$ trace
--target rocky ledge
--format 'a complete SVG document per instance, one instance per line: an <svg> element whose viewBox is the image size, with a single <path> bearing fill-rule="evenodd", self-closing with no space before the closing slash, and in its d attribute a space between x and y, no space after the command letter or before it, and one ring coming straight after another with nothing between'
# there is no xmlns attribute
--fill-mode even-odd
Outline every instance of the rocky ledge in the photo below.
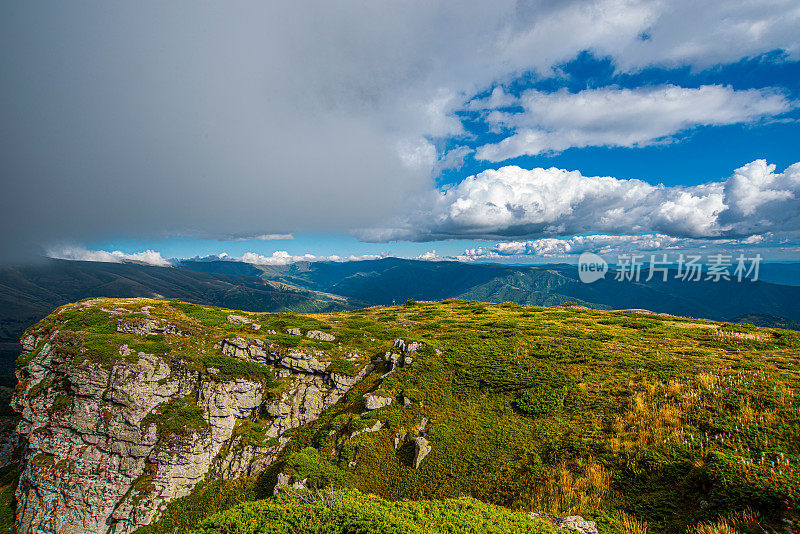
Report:
<svg viewBox="0 0 800 534"><path fill-rule="evenodd" d="M156 520L170 501L188 494L205 476L232 477L257 474L272 462L288 441L285 431L316 419L373 369L371 364L362 362L350 376L329 371L332 357L323 351L301 347L287 348L246 334L210 341L208 346L188 347L188 339L208 340L198 323L172 321L169 314L155 314L154 307L170 308L164 301L99 299L65 307L26 333L17 374L19 382L12 404L21 415L18 432L24 443L22 472L16 495L19 533L62 534L108 533L127 534ZM86 324L74 322L84 316L95 318ZM255 439L251 436L253 427L259 428ZM242 370L230 362L241 362ZM240 322L246 328L253 322Z"/></svg>

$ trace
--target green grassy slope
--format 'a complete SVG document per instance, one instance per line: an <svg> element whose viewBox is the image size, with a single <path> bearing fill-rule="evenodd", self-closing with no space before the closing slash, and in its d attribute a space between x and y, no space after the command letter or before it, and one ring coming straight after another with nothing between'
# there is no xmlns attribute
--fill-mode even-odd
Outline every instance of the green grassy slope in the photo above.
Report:
<svg viewBox="0 0 800 534"><path fill-rule="evenodd" d="M0 267L0 337L16 340L24 329L45 316L58 306L88 297L136 297L177 298L202 304L210 304L237 309L267 311L284 311L289 310L310 312L339 310L351 307L345 299L306 290L289 290L268 284L254 276L239 276L231 274L203 273L165 267L157 267L128 263L123 264L56 260L48 259L39 263L21 267Z"/></svg>
<svg viewBox="0 0 800 534"><path fill-rule="evenodd" d="M176 298L201 304L208 304L246 310L271 311L296 311L311 312L341 310L356 307L348 299L306 290L288 288L268 283L254 276L239 276L234 274L254 274L244 270L227 274L207 273L126 263L122 264L44 259L39 263L18 267L0 266L0 387L13 387L6 379L13 369L13 362L20 349L18 341L23 331L52 312L56 307L88 297L137 297ZM0 399L0 414L6 405Z"/></svg>
<svg viewBox="0 0 800 534"><path fill-rule="evenodd" d="M380 380L387 368L381 366L316 422L292 432L293 439L280 460L259 477L232 481L207 481L188 496L169 505L161 521L143 530L150 533L189 532L204 518L243 502L270 496L279 471L289 472L320 486L330 482L394 501L452 499L463 495L514 510L545 512L556 515L579 514L597 521L603 532L623 532L630 521L648 524L648 533L685 532L699 523L723 520L750 508L763 526L790 532L800 504L800 336L797 332L669 317L564 308L539 308L452 301L324 314L248 314L265 326L257 333L224 322L225 310L165 301L155 302L152 312L196 329L205 351L225 335L242 335L287 344L302 344L332 353L357 352L366 361L385 354L395 337L425 343L412 362ZM336 345L263 331L296 326L326 330L338 336ZM87 321L74 316L74 327L94 343L113 342L102 317ZM193 358L191 340L166 337L161 342L168 357ZM394 400L390 406L366 413L361 395L377 389ZM434 448L418 469L413 469L413 438L423 434ZM273 509L267 504L245 504L241 514ZM383 429L351 437L354 431L372 426L380 419ZM247 430L258 434L257 420ZM196 358L201 366L209 354Z"/></svg>

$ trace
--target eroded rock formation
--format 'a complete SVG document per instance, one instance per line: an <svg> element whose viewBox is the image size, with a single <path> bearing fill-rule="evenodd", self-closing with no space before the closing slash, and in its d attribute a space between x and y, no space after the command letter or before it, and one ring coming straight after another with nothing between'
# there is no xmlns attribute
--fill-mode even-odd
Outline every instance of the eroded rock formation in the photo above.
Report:
<svg viewBox="0 0 800 534"><path fill-rule="evenodd" d="M11 405L22 415L17 431L25 443L22 473L16 495L19 533L60 534L108 533L127 534L155 520L170 501L188 494L206 475L228 477L257 474L272 462L287 443L285 431L317 419L322 411L335 403L373 368L366 364L354 377L327 372L331 359L321 351L282 348L259 339L236 338L224 340L217 346L225 356L270 367L283 382L277 391L255 377L229 377L215 368L199 366L178 357L137 352L126 345L118 347L118 357L102 359L92 357L91 349L71 343L69 334L56 328L24 338L22 361L29 360L17 370L19 385ZM144 315L144 320L118 323L117 332L138 336L182 335L180 327ZM178 430L163 427L160 419L171 405L197 417ZM262 441L254 443L237 431L245 421L257 421L265 427Z"/></svg>

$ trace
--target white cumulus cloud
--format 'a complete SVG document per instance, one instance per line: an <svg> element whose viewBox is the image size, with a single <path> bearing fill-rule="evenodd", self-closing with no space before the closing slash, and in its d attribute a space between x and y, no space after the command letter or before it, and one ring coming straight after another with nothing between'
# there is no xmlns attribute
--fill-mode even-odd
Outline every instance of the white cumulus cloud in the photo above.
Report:
<svg viewBox="0 0 800 534"><path fill-rule="evenodd" d="M352 255L342 256L336 255L320 256L307 253L302 255L293 255L285 251L276 251L269 255L263 255L251 252L247 252L238 258L228 258L235 261L240 261L251 264L273 266L287 265L299 262L319 262L328 261L341 262L380 259L383 256L377 255Z"/></svg>
<svg viewBox="0 0 800 534"><path fill-rule="evenodd" d="M790 232L800 230L800 162L779 173L764 160L757 160L736 170L730 179L693 186L673 186L653 185L640 180L610 177L584 176L579 172L555 168L523 169L514 165L481 172L452 187L426 197L422 207L389 226L358 231L356 235L364 240L385 241L401 239L424 241L461 238L510 240L522 238L592 234L630 235L656 233L677 237L707 238L720 237L743 237L768 232Z"/></svg>
<svg viewBox="0 0 800 534"><path fill-rule="evenodd" d="M497 260L514 257L549 258L559 258L577 255L588 252L604 255L631 253L663 253L674 251L721 249L729 251L733 248L743 249L756 246L763 247L775 240L772 235L759 235L744 239L700 239L675 237L662 234L630 235L612 235L599 234L595 235L574 236L567 238L543 238L532 240L503 242L465 250L461 258L468 260Z"/></svg>
<svg viewBox="0 0 800 534"><path fill-rule="evenodd" d="M416 256L412 259L434 261L444 259L437 254L436 250L430 250Z"/></svg>
<svg viewBox="0 0 800 534"><path fill-rule="evenodd" d="M134 253L126 253L118 250L110 252L99 250L89 250L80 246L64 246L47 250L47 256L57 259L62 259L78 261L87 261L113 263L132 262L136 262L156 266L168 267L172 266L169 260L163 258L160 252L150 250Z"/></svg>
<svg viewBox="0 0 800 534"><path fill-rule="evenodd" d="M574 147L603 146L636 147L661 142L676 134L700 126L713 126L747 123L785 113L797 105L777 90L765 89L736 90L723 85L707 85L696 88L685 88L673 85L632 89L608 87L571 93L564 89L550 93L533 90L525 91L519 100L524 112L493 111L486 119L493 128L509 130L512 134L499 142L482 146L477 150L476 159L492 161L500 161L524 155L558 152Z"/></svg>

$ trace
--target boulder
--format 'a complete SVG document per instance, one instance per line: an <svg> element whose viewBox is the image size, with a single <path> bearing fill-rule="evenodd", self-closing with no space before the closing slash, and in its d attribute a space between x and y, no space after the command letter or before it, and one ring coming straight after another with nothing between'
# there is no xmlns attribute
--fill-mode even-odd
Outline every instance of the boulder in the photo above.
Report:
<svg viewBox="0 0 800 534"><path fill-rule="evenodd" d="M253 322L250 319L242 316L230 314L226 316L226 322L233 324L249 324Z"/></svg>
<svg viewBox="0 0 800 534"><path fill-rule="evenodd" d="M390 397L386 397L370 393L363 395L363 398L366 409L370 411L382 408L391 405L393 399Z"/></svg>
<svg viewBox="0 0 800 534"><path fill-rule="evenodd" d="M393 348L399 349L402 353L409 352L415 352L423 348L424 344L416 341L412 342L407 342L402 339L398 338L393 340Z"/></svg>
<svg viewBox="0 0 800 534"><path fill-rule="evenodd" d="M559 517L544 513L530 512L525 515L530 517L543 519L562 529L583 534L598 534L598 530L596 526L595 522L586 520L580 516L575 516Z"/></svg>
<svg viewBox="0 0 800 534"><path fill-rule="evenodd" d="M368 433L377 432L383 428L383 423L379 420L371 427L367 427L357 431L353 432L350 437L351 439L361 434Z"/></svg>
<svg viewBox="0 0 800 534"><path fill-rule="evenodd" d="M418 469L421 463L428 455L431 452L432 448L427 440L423 437L419 437L414 440L415 447L414 466L415 469Z"/></svg>
<svg viewBox="0 0 800 534"><path fill-rule="evenodd" d="M562 519L559 525L560 528L585 534L597 534L598 532L595 522L586 520L579 516L569 516Z"/></svg>
<svg viewBox="0 0 800 534"><path fill-rule="evenodd" d="M323 341L331 342L335 340L335 336L328 333L317 330L312 330L307 332L306 337L312 339Z"/></svg>

